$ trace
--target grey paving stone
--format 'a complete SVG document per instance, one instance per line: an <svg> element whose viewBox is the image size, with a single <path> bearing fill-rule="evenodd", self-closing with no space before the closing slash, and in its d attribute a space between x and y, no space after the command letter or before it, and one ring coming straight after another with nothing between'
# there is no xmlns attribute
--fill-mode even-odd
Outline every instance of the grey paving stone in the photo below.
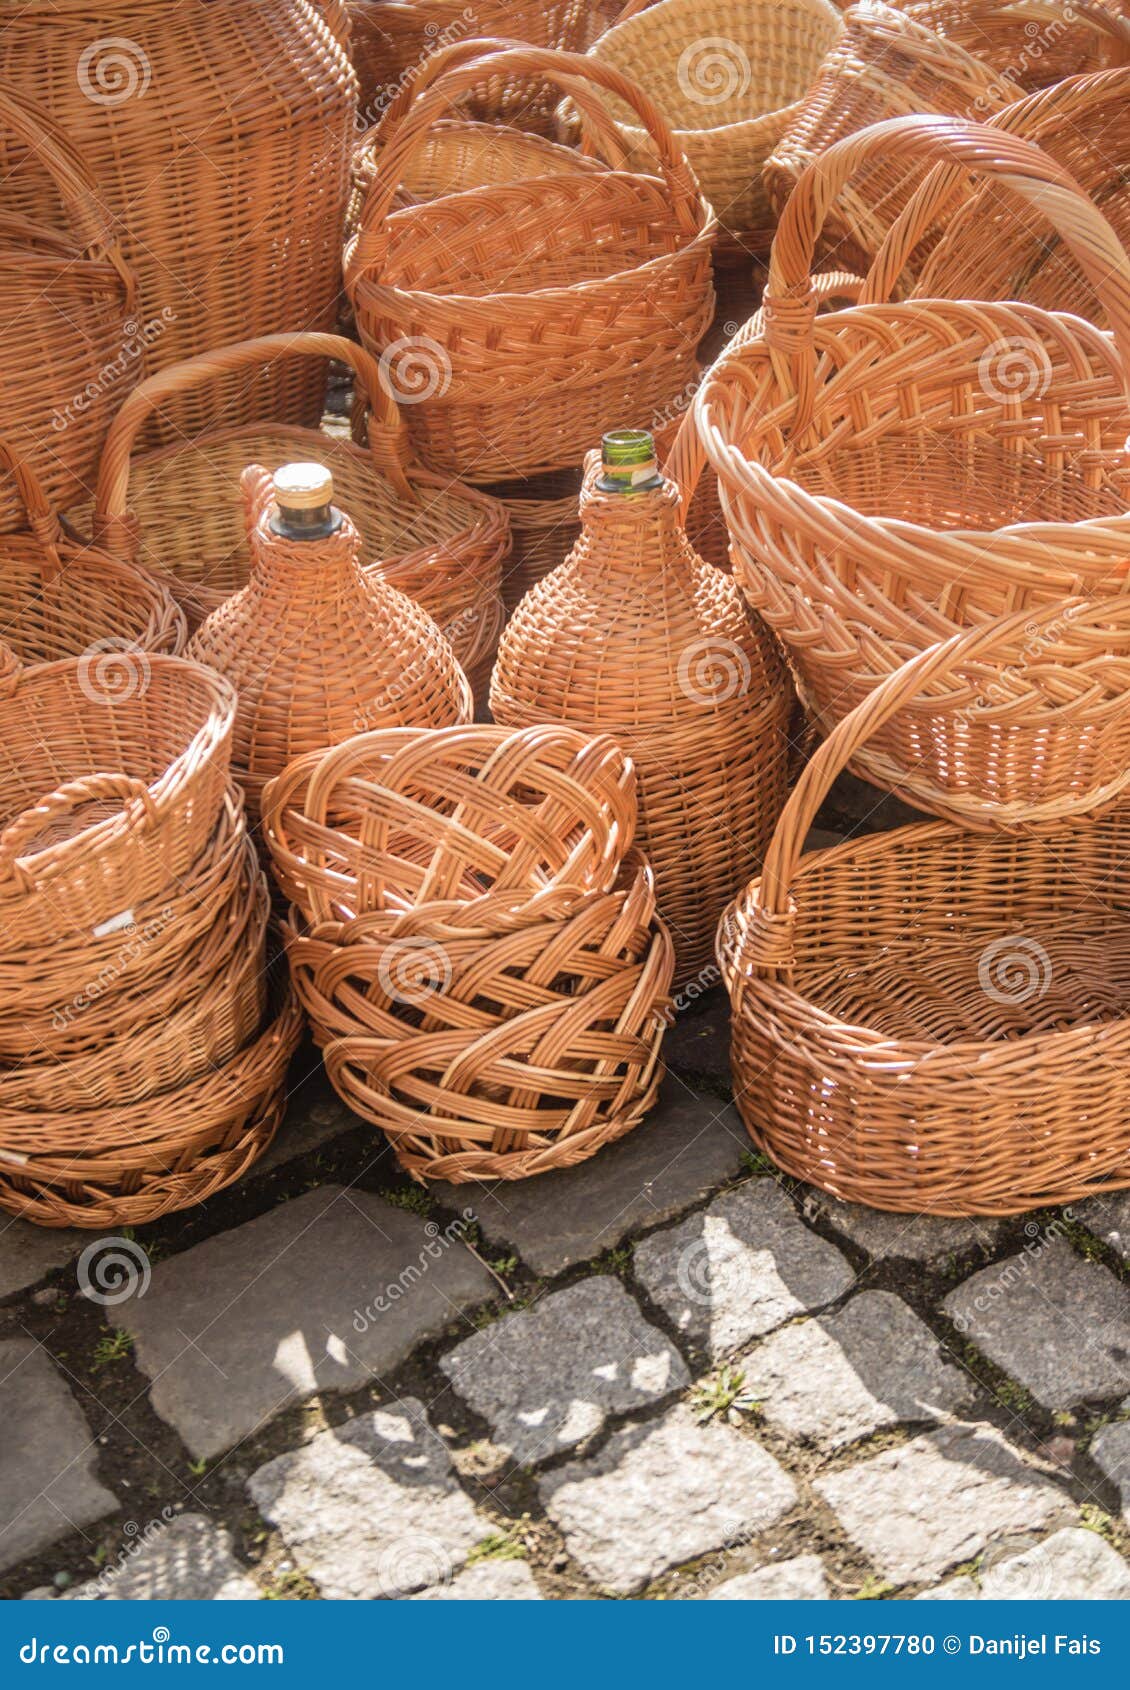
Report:
<svg viewBox="0 0 1130 1690"><path fill-rule="evenodd" d="M954 1426L936 1430L815 1483L847 1534L888 1580L896 1584L936 1579L950 1568L977 1556L994 1540L1064 1522L1072 1509L1066 1497L1040 1475L1024 1465L1018 1454L994 1428Z"/></svg>
<svg viewBox="0 0 1130 1690"><path fill-rule="evenodd" d="M993 1362L1020 1382L1042 1405L1050 1409L1067 1408L1089 1399L1109 1397L1130 1388L1130 1300L1120 1283L1104 1266L1079 1258L1063 1239L1046 1237L1030 1249L976 1273L945 1299L944 1310Z"/></svg>
<svg viewBox="0 0 1130 1690"><path fill-rule="evenodd" d="M90 1241L90 1235L74 1229L45 1229L8 1215L0 1218L0 1299L10 1297L35 1285L48 1274L72 1261Z"/></svg>
<svg viewBox="0 0 1130 1690"><path fill-rule="evenodd" d="M1130 1566L1116 1550L1095 1533L1075 1526L1061 1529L1042 1543L1019 1552L1002 1544L989 1550L980 1565L977 1581L963 1575L921 1595L918 1599L1003 1600L1045 1601L1050 1600L1124 1600L1130 1598Z"/></svg>
<svg viewBox="0 0 1130 1690"><path fill-rule="evenodd" d="M539 1491L547 1513L563 1532L570 1552L597 1585L622 1595L638 1591L663 1572L706 1553L740 1543L787 1515L797 1499L793 1481L763 1447L731 1428L712 1422L702 1426L681 1406L656 1423L621 1429L593 1459L573 1462L540 1478Z"/></svg>
<svg viewBox="0 0 1130 1690"><path fill-rule="evenodd" d="M314 1152L363 1123L336 1095L322 1069L289 1100L284 1119L270 1146L249 1171L247 1179L259 1178L297 1158ZM385 1156L391 1165L391 1152L384 1146L373 1144L374 1157Z"/></svg>
<svg viewBox="0 0 1130 1690"><path fill-rule="evenodd" d="M410 1600L543 1600L542 1595L528 1566L523 1561L498 1561L479 1563L456 1576L451 1583L435 1586L417 1593Z"/></svg>
<svg viewBox="0 0 1130 1690"><path fill-rule="evenodd" d="M618 1279L595 1277L544 1297L531 1308L504 1317L465 1340L439 1363L459 1394L491 1425L494 1441L523 1465L532 1465L582 1443L605 1425L608 1416L623 1414L651 1405L691 1382L684 1362L662 1333L647 1322Z"/></svg>
<svg viewBox="0 0 1130 1690"><path fill-rule="evenodd" d="M739 1171L749 1142L735 1109L668 1076L655 1110L638 1128L585 1163L523 1182L505 1182L483 1189L437 1184L433 1189L437 1200L458 1211L470 1203L489 1243L512 1245L535 1274L550 1276L614 1247L631 1233L674 1217L704 1198Z"/></svg>
<svg viewBox="0 0 1130 1690"><path fill-rule="evenodd" d="M855 1274L841 1253L803 1224L786 1194L772 1178L754 1179L715 1200L707 1209L641 1241L635 1248L635 1272L653 1300L661 1306L680 1330L717 1357L756 1337L763 1335L799 1313L821 1307L842 1295L852 1284Z"/></svg>
<svg viewBox="0 0 1130 1690"><path fill-rule="evenodd" d="M452 1232L437 1233L433 1225L361 1191L329 1186L303 1196L155 1266L148 1294L108 1311L110 1318L133 1333L137 1366L152 1379L150 1399L157 1414L174 1426L196 1457L210 1458L237 1443L285 1406L319 1392L350 1389L397 1366L423 1339L441 1333L465 1309L493 1294L495 1282Z"/></svg>
<svg viewBox="0 0 1130 1690"><path fill-rule="evenodd" d="M99 1577L65 1593L67 1600L258 1600L262 1593L232 1553L230 1534L201 1515L187 1514L151 1524L135 1542L129 1542L121 1556L104 1568Z"/></svg>
<svg viewBox="0 0 1130 1690"><path fill-rule="evenodd" d="M1104 1475L1119 1489L1123 1518L1130 1525L1130 1420L1122 1420L1100 1428L1091 1442L1090 1454ZM1130 1396L1121 1405L1121 1412L1130 1415Z"/></svg>
<svg viewBox="0 0 1130 1690"><path fill-rule="evenodd" d="M829 1593L822 1563L818 1556L810 1555L795 1558L779 1565L765 1567L729 1580L713 1589L709 1594L710 1600L822 1600L828 1598Z"/></svg>
<svg viewBox="0 0 1130 1690"><path fill-rule="evenodd" d="M813 1193L814 1201L836 1230L876 1260L898 1259L933 1265L951 1256L962 1256L977 1248L992 1248L1001 1233L1001 1222L985 1218L959 1218L901 1215L868 1209L862 1206L844 1203L820 1193Z"/></svg>
<svg viewBox="0 0 1130 1690"><path fill-rule="evenodd" d="M978 1600L981 1593L972 1578L965 1575L961 1575L932 1589L920 1593L913 1599L918 1600Z"/></svg>
<svg viewBox="0 0 1130 1690"><path fill-rule="evenodd" d="M57 1540L116 1511L117 1498L96 1477L96 1448L81 1410L44 1349L29 1338L16 1338L0 1343L0 1461L0 1571L34 1556Z"/></svg>
<svg viewBox="0 0 1130 1690"><path fill-rule="evenodd" d="M1097 1195L1074 1207L1074 1215L1085 1227L1117 1251L1124 1261L1130 1262L1130 1189L1107 1195Z"/></svg>
<svg viewBox="0 0 1130 1690"><path fill-rule="evenodd" d="M851 1299L839 1312L796 1322L771 1335L741 1360L746 1386L761 1405L766 1420L786 1435L837 1447L899 1423L946 1419L969 1401L974 1389L967 1373L947 1360L936 1337L899 1297L887 1292L865 1292Z"/></svg>
<svg viewBox="0 0 1130 1690"><path fill-rule="evenodd" d="M393 1406L374 1411L319 1434L300 1449L272 1460L252 1475L247 1487L262 1516L279 1530L300 1569L316 1582L326 1599L398 1598L429 1586L449 1584L473 1546L491 1534L491 1523L480 1519L460 1487L445 1446L427 1423L421 1403L408 1397Z"/></svg>
<svg viewBox="0 0 1130 1690"><path fill-rule="evenodd" d="M730 1051L730 1008L728 995L723 987L714 983L721 977L714 964L702 976L684 984L674 998L671 1024L664 1038L663 1055L669 1069L676 1073L698 1076L717 1086L729 1089L731 1080Z"/></svg>

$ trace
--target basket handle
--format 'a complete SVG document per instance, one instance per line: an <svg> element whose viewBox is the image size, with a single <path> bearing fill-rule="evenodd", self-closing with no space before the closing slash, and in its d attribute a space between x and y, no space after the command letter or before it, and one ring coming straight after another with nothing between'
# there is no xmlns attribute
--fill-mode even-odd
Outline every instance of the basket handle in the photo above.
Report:
<svg viewBox="0 0 1130 1690"><path fill-rule="evenodd" d="M61 525L57 514L50 505L39 478L32 466L10 441L0 435L0 466L10 474L26 513L29 529L46 555L46 567L43 571L44 580L52 580L62 572L62 562L58 548L62 533Z"/></svg>
<svg viewBox="0 0 1130 1690"><path fill-rule="evenodd" d="M1130 384L1130 262L1114 230L1065 170L1030 143L992 126L939 117L903 116L881 122L833 144L804 170L783 212L771 253L769 278L764 297L765 336L779 381L798 398L794 428L805 428L812 416L817 358L815 336L816 299L811 272L816 242L835 196L860 165L878 154L901 154L910 162L945 163L996 179L1047 218L1077 260L1107 312L1128 388Z"/></svg>
<svg viewBox="0 0 1130 1690"><path fill-rule="evenodd" d="M14 819L0 835L0 886L13 883L24 895L34 890L34 883L18 855L20 847L35 837L45 826L62 817L82 803L121 798L129 825L153 826L158 819L158 812L151 792L144 782L122 773L107 772L87 775L63 784ZM141 811L140 821L130 814L131 808Z"/></svg>
<svg viewBox="0 0 1130 1690"><path fill-rule="evenodd" d="M836 725L807 763L783 811L767 851L754 905L751 953L760 972L775 975L788 972L793 918L792 890L806 838L834 782L870 737L941 675L998 653L1020 634L1030 640L1056 622L1130 623L1130 597L1097 601L1076 598L1014 613L960 632L921 652L879 683L870 694Z"/></svg>
<svg viewBox="0 0 1130 1690"><path fill-rule="evenodd" d="M0 130L17 138L48 172L56 186L65 211L72 224L86 256L93 261L109 263L124 285L126 310L131 313L136 305L137 284L113 233L114 220L97 183L64 130L43 108L19 95L11 83L0 83Z"/></svg>
<svg viewBox="0 0 1130 1690"><path fill-rule="evenodd" d="M236 343L163 369L139 384L123 403L108 432L99 466L93 523L95 540L116 557L132 560L137 548L137 537L128 514L128 486L131 457L139 431L160 403L232 372L274 362L282 357L303 356L340 360L350 366L361 385L372 414L367 438L376 471L391 481L400 498L418 502L407 476L409 457L407 433L390 386L378 361L354 342L334 334L310 331L292 334L276 334Z"/></svg>
<svg viewBox="0 0 1130 1690"><path fill-rule="evenodd" d="M379 176L370 184L362 211L361 225L348 267L351 286L380 256L382 225L390 212L408 166L435 121L455 108L458 97L487 78L534 76L559 86L564 94L572 95L576 79L594 85L616 96L634 111L649 136L681 231L689 238L701 232L701 200L694 174L677 148L670 128L656 104L644 91L612 67L586 55L524 46L508 46L446 70L433 70L432 81L398 123L389 124L387 112L382 125L385 164Z"/></svg>

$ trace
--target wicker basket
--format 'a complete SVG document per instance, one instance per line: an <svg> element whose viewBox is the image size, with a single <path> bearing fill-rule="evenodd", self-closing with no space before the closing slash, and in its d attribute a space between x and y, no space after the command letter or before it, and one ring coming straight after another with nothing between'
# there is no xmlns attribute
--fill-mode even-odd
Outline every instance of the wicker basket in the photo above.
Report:
<svg viewBox="0 0 1130 1690"><path fill-rule="evenodd" d="M1130 537L1130 412L1121 347L1130 347L1130 265L1114 233L1061 169L1029 145L994 128L907 117L882 124L831 149L796 191L775 242L763 332L724 355L705 382L697 412L706 450L719 476L737 577L750 602L784 640L810 712L825 732L915 652L966 625L1082 592L1103 602L1125 593ZM1027 306L938 300L863 306L816 317L809 267L819 214L854 166L879 153L981 169L1043 210L1090 279L1116 328L1115 339L1074 318ZM897 720L860 754L860 772L926 810L971 825L1057 819L1111 802L1130 778L1122 739L1120 681L1099 684L1091 673L1105 652L1096 630L1084 630L1075 648L1068 626L1055 666L1033 659L1002 678L993 706L970 715L949 695L907 734Z"/></svg>
<svg viewBox="0 0 1130 1690"><path fill-rule="evenodd" d="M554 472L525 482L496 484L491 490L506 510L512 541L511 554L504 567L502 589L507 615L511 614L527 591L567 557L580 533L579 501L582 473L579 469Z"/></svg>
<svg viewBox="0 0 1130 1690"><path fill-rule="evenodd" d="M1130 22L1119 0L1109 4L1102 0L1009 0L928 0L906 6L909 15L994 67L1026 90L1038 90L1069 77L1127 63L1130 58Z"/></svg>
<svg viewBox="0 0 1130 1690"><path fill-rule="evenodd" d="M404 430L386 380L374 360L353 343L335 335L276 335L217 351L145 382L114 421L103 456L92 523L97 538L113 552L169 579L193 627L248 582L249 560L238 492L240 475L249 462L264 462L272 470L289 461L313 458L330 468L341 501L361 531L366 561L378 562L388 583L416 599L449 634L459 660L470 671L482 660L483 630L500 595L501 561L510 545L505 516L497 502L478 492L408 465ZM131 460L137 433L150 413L170 396L205 386L215 392L217 377L227 370L337 358L350 366L371 411L366 430L367 449L321 432L278 425L209 428L196 439ZM407 385L412 367L402 365L389 373Z"/></svg>
<svg viewBox="0 0 1130 1690"><path fill-rule="evenodd" d="M12 87L0 84L0 156L4 163L4 204L0 219L0 425L11 445L39 479L51 504L63 510L88 490L113 410L139 376L139 326L135 318L136 288L112 231L114 225L96 184L60 128L39 108L19 97ZM25 511L10 488L0 488L0 533L22 527ZM17 168L9 159L13 146L24 151Z"/></svg>
<svg viewBox="0 0 1130 1690"><path fill-rule="evenodd" d="M309 1015L332 1083L349 1107L384 1130L402 1167L414 1178L455 1182L516 1179L576 1164L637 1126L655 1101L663 1071L659 1059L673 965L671 940L655 919L651 873L632 853L616 890L581 895L556 919L529 923L504 934L433 937L431 929L380 915L288 934L288 958L300 998Z"/></svg>
<svg viewBox="0 0 1130 1690"><path fill-rule="evenodd" d="M585 891L608 891L636 826L635 772L615 743L558 726L515 732L499 727L477 726L433 731L392 730L359 736L339 748L298 758L263 794L263 825L277 881L306 923L336 922L371 913L404 915L425 906L437 921L448 910L463 931L484 931L557 916Z"/></svg>
<svg viewBox="0 0 1130 1690"><path fill-rule="evenodd" d="M93 11L88 0L30 0L6 11L0 42L0 74L28 92L62 125L97 178L119 223L123 250L138 279L140 318L158 325L140 357L146 375L214 347L296 323L314 330L334 327L340 283L339 251L356 110L356 85L345 52L305 0L218 0L186 6L179 0L103 0ZM187 395L163 418L163 438L174 442L205 427L218 409L231 425L260 417L313 425L321 415L324 368L290 364L226 380L219 394ZM7 148L0 155L10 209L38 219L38 197L14 193Z"/></svg>
<svg viewBox="0 0 1130 1690"><path fill-rule="evenodd" d="M25 668L5 682L0 697L0 926L5 946L51 945L70 932L86 933L122 919L139 901L171 892L205 848L215 828L227 787L235 694L214 672L182 658L141 652L116 654L113 665L86 657Z"/></svg>
<svg viewBox="0 0 1130 1690"><path fill-rule="evenodd" d="M1024 94L1022 87L960 47L879 0L865 0L847 10L843 35L827 56L807 97L765 164L764 179L772 203L782 211L804 170L834 143L884 119L911 114L936 114L983 120ZM825 218L821 251L837 267L862 275L916 186L916 177L897 153L893 156L873 155Z"/></svg>
<svg viewBox="0 0 1130 1690"><path fill-rule="evenodd" d="M838 770L860 760L865 740L930 685L956 692L963 673L998 667L1026 637L1027 612L954 638L914 659L841 723L813 758L783 814L760 878L721 922L718 953L732 1000L735 1097L752 1138L782 1169L848 1201L913 1214L1014 1214L1130 1184L1130 1061L1130 980L1123 889L1130 842L1130 811L1020 834L986 837L941 822L903 828L800 857L803 840Z"/></svg>
<svg viewBox="0 0 1130 1690"><path fill-rule="evenodd" d="M604 493L598 488L599 454L591 454L581 503L582 535L567 560L529 593L515 612L501 643L490 691L494 720L515 727L562 721L587 732L611 734L636 764L640 805L639 843L655 869L660 914L674 936L678 983L690 979L710 961L719 912L756 869L786 797L787 733L793 698L782 664L768 637L748 619L736 584L696 556L678 522L679 489L669 481L647 494Z"/></svg>
<svg viewBox="0 0 1130 1690"><path fill-rule="evenodd" d="M696 346L709 324L713 300L709 270L714 222L656 106L617 72L583 56L517 49L440 71L398 126L384 124L380 174L364 204L359 231L347 248L347 286L362 341L387 356L407 344L432 362L431 396L410 407L408 424L423 459L433 467L486 483L576 465L590 441L625 417L650 416L693 376ZM398 184L420 144L488 64L492 73L544 72L566 91L583 79L623 99L638 112L663 163L663 181L620 171L546 177L465 192L393 211Z"/></svg>
<svg viewBox="0 0 1130 1690"><path fill-rule="evenodd" d="M320 540L284 538L270 528L277 510L273 478L258 465L244 471L243 488L252 565L249 584L210 615L191 640L187 655L225 675L239 694L232 740L232 772L244 790L250 815L257 816L263 786L297 756L338 743L368 729L396 727L442 728L472 719L472 693L451 648L427 613L374 571L360 568L358 533L347 513L337 531Z"/></svg>
<svg viewBox="0 0 1130 1690"><path fill-rule="evenodd" d="M623 21L597 40L589 53L644 87L659 104L717 216L721 240L742 250L768 248L775 219L761 180L761 168L811 87L823 59L843 31L842 17L830 0L664 0L643 10L637 2L624 9ZM631 145L635 168L652 168L644 134L624 107L612 107Z"/></svg>
<svg viewBox="0 0 1130 1690"><path fill-rule="evenodd" d="M184 615L169 593L150 576L91 547L82 547L65 534L31 466L0 438L0 471L7 468L25 514L23 531L0 537L0 636L24 664L86 654L113 667L119 652L160 651L177 654L188 636Z"/></svg>

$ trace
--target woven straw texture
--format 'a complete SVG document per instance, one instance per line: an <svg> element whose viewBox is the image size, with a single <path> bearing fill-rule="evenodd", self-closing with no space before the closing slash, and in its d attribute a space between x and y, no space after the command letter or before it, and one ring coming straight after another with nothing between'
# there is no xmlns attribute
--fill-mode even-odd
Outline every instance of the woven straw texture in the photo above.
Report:
<svg viewBox="0 0 1130 1690"><path fill-rule="evenodd" d="M377 353L407 343L429 353L435 370L429 397L409 407L408 424L422 457L430 466L486 483L576 465L590 441L626 416L650 416L692 377L696 345L709 324L713 301L709 265L714 223L656 105L618 73L585 56L516 49L448 69L437 54L434 78L398 125L382 124L381 168L363 207L359 231L346 250L347 287L361 337ZM615 170L537 178L454 194L424 204L393 209L399 182L435 123L449 112L486 63L496 72L543 71L567 93L586 81L625 100L638 114L662 163L662 180Z"/></svg>
<svg viewBox="0 0 1130 1690"><path fill-rule="evenodd" d="M566 558L580 533L579 499L582 476L580 469L560 471L515 484L496 484L492 491L506 510L512 542L511 553L503 569L502 591L507 613L511 615L526 592Z"/></svg>
<svg viewBox="0 0 1130 1690"><path fill-rule="evenodd" d="M187 655L226 676L238 693L232 748L233 773L245 792L250 813L257 816L262 786L300 754L334 745L360 732L385 727L446 727L470 720L473 709L471 691L449 645L425 611L372 570L365 572L359 562L360 537L347 513L337 531L321 540L289 540L270 530L276 509L272 477L258 465L244 471L243 488L252 567L249 585L214 611L193 637Z"/></svg>
<svg viewBox="0 0 1130 1690"><path fill-rule="evenodd" d="M582 535L568 558L525 597L504 633L492 682L491 709L496 721L514 726L560 721L613 736L637 766L640 810L638 841L655 870L660 914L674 936L678 981L687 980L710 960L719 911L756 869L786 795L787 731L792 697L782 666L767 637L747 617L736 584L696 556L677 520L679 489L669 482L654 492L625 496L598 490L599 457L590 456L581 504Z"/></svg>
<svg viewBox="0 0 1130 1690"><path fill-rule="evenodd" d="M1130 346L1130 266L1114 234L1062 170L1029 145L996 129L908 117L880 125L831 149L801 184L782 221L773 256L763 331L724 356L706 381L697 412L704 443L719 476L737 576L750 602L782 637L800 681L804 701L824 732L913 653L966 625L1082 592L1104 603L1125 592L1129 543L1126 367L1117 346ZM858 160L893 151L983 170L1048 216L1101 297L1118 338L1031 306L934 301L852 308L817 317L810 275L812 245L823 211ZM860 771L934 813L978 826L1078 814L1112 800L1128 780L1120 719L1124 678L1113 672L1101 685L1092 671L1123 637L1062 627L1053 663L1038 656L1001 676L992 707L966 715L950 699L910 734L896 721L860 753Z"/></svg>
<svg viewBox="0 0 1130 1690"><path fill-rule="evenodd" d="M613 27L589 51L646 89L659 105L717 217L721 236L740 246L767 247L775 219L761 180L761 168L812 85L823 59L842 33L842 17L829 0L664 0ZM631 147L634 168L654 168L643 132L623 106L611 106Z"/></svg>
<svg viewBox="0 0 1130 1690"><path fill-rule="evenodd" d="M1015 1214L1129 1184L1130 978L1121 888L1130 841L1130 813L989 838L942 823L903 828L800 858L804 837L835 775L898 708L934 682L950 690L967 665L996 669L1026 637L1027 612L924 653L878 688L822 745L790 798L761 876L720 925L719 955L733 1004L733 1060L737 1103L756 1144L787 1172L849 1201L909 1214Z"/></svg>
<svg viewBox="0 0 1130 1690"><path fill-rule="evenodd" d="M136 290L112 230L112 220L97 185L61 129L43 111L0 84L0 166L5 186L0 228L0 423L12 447L36 474L54 508L65 509L88 489L113 410L138 376ZM24 515L20 501L7 486L0 488L0 533L22 527Z"/></svg>
<svg viewBox="0 0 1130 1690"><path fill-rule="evenodd" d="M497 623L501 561L510 546L505 516L498 503L483 494L408 464L406 437L390 389L375 360L351 342L337 335L275 335L217 351L149 379L130 399L114 421L102 459L95 508L87 517L102 545L169 581L194 627L248 581L249 560L238 481L248 463L262 462L272 471L289 461L312 459L330 468L341 506L349 512L362 538L364 564L378 564L387 582L418 601L447 632L462 665L471 673L482 663ZM223 371L338 358L349 365L370 413L364 428L366 449L318 431L275 425L209 428L196 439L134 458L136 437L153 407L162 407L165 397L205 387L212 394ZM409 392L414 370L410 360L389 372Z"/></svg>
<svg viewBox="0 0 1130 1690"><path fill-rule="evenodd" d="M1102 0L1023 0L928 0L905 8L910 15L949 40L953 40L1027 90L1037 90L1074 75L1092 72L1130 62L1130 21L1120 0L1107 4Z"/></svg>
<svg viewBox="0 0 1130 1690"><path fill-rule="evenodd" d="M70 136L115 214L125 257L138 278L140 317L160 325L140 359L147 374L208 349L295 323L311 329L332 329L340 280L339 252L356 107L356 83L343 49L305 0L215 0L187 7L178 0L104 0L93 16L88 0L32 0L6 15L0 42L0 73L43 104ZM321 414L323 370L318 366L289 364L225 382L219 402L230 424L258 417L315 424ZM211 394L206 411L189 395L165 418L164 439L196 431L213 415ZM11 178L4 183L11 210L38 218L38 198L14 192ZM2 146L0 164L7 178L11 149Z"/></svg>

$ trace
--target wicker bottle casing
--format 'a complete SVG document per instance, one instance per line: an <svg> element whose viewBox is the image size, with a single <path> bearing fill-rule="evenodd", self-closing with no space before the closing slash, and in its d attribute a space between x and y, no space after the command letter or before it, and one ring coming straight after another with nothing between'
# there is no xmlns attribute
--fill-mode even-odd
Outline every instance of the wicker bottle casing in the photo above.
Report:
<svg viewBox="0 0 1130 1690"><path fill-rule="evenodd" d="M244 787L250 812L257 813L262 786L299 754L335 744L370 729L401 726L448 727L471 719L469 687L449 644L425 610L359 562L359 534L347 516L335 532L317 541L288 539L272 531L273 485L267 471L252 465L243 478L251 562L250 583L206 619L190 642L191 655L229 677L240 694L233 739L233 770Z"/></svg>
<svg viewBox="0 0 1130 1690"><path fill-rule="evenodd" d="M677 954L676 981L685 981L710 960L716 921L729 896L757 867L786 795L787 732L792 697L781 663L764 632L749 622L734 582L695 555L678 521L679 490L669 481L650 492L626 496L599 491L597 456L589 458L581 501L582 533L568 558L524 597L504 634L492 681L491 708L497 722L518 726L551 720L613 735L636 764L641 809L637 840L655 869L659 912L672 931Z"/></svg>

